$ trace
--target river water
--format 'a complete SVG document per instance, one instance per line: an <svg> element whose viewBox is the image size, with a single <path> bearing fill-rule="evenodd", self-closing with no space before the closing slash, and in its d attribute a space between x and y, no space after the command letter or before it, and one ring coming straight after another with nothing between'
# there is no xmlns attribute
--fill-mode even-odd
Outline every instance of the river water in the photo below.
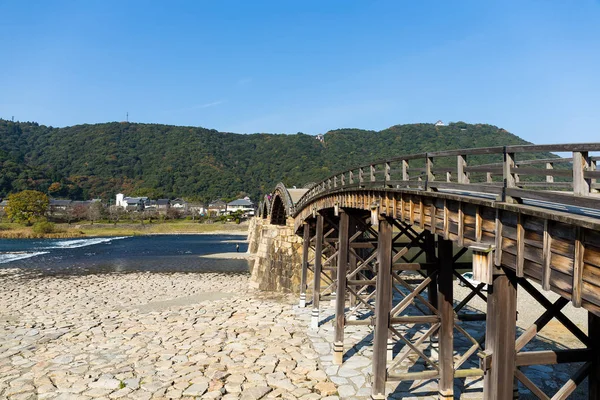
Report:
<svg viewBox="0 0 600 400"><path fill-rule="evenodd" d="M213 259L200 256L217 253L235 252L237 243L240 252L247 252L247 243L243 242L245 236L235 235L156 235L150 236L82 238L72 239L0 239L0 270L10 268L19 268L34 275L73 275L105 273L146 272L226 272L237 273L249 271L249 264L247 260L239 259Z"/></svg>

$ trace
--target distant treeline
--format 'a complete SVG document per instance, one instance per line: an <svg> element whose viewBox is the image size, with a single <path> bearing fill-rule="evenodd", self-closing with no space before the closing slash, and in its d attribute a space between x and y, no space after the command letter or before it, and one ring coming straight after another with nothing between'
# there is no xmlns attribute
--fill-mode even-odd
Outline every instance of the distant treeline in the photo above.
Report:
<svg viewBox="0 0 600 400"><path fill-rule="evenodd" d="M28 122L13 122L0 119L0 196L27 189L39 190L57 198L83 199L111 197L118 192L155 198L168 198L183 196L191 200L210 201L219 198L232 199L243 193L258 201L260 195L268 192L280 181L289 186L299 186L320 180L332 174L357 164L405 154L456 148L481 147L528 143L515 135L491 125L458 123L441 126L430 124L397 125L378 132L355 129L339 129L325 133L323 142L308 134L236 134L196 127L126 123L108 123L55 128Z"/></svg>

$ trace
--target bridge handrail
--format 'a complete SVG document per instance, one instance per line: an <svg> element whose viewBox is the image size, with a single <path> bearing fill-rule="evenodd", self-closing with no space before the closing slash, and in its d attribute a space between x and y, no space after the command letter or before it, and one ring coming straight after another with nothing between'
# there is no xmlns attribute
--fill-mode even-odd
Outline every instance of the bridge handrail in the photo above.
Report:
<svg viewBox="0 0 600 400"><path fill-rule="evenodd" d="M495 194L499 200L509 202L519 202L524 198L583 207L600 208L600 196L595 195L600 187L597 181L600 177L596 164L600 157L589 156L589 152L600 152L600 143L569 143L571 144L521 145L499 146L438 151L405 155L377 161L355 167L332 175L317 183L304 194L293 207L292 212L294 216L314 197L328 192L353 188L389 188L434 191L450 189ZM568 158L545 158L517 161L514 156L518 153L546 153L549 152L565 152L573 154ZM467 166L467 157L472 155L503 155L503 162ZM434 168L434 159L456 157L455 167ZM545 176L545 181L521 180L523 176ZM409 168L412 160L424 160L424 167ZM485 179L479 177L480 182L472 182L473 174L485 174ZM436 174L446 174L445 180L436 179ZM571 171L564 168L565 163L572 163ZM563 164L562 168L554 169L554 164ZM399 163L399 169L392 169L395 165ZM494 181L495 176L503 179ZM401 179L393 179L399 174Z"/></svg>

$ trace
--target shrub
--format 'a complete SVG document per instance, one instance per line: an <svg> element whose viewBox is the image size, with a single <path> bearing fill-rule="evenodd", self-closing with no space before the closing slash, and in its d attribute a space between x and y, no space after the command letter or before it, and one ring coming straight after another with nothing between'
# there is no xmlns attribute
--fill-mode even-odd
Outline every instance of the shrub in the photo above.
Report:
<svg viewBox="0 0 600 400"><path fill-rule="evenodd" d="M39 234L46 234L55 232L55 227L54 223L48 222L39 222L33 225L33 232Z"/></svg>

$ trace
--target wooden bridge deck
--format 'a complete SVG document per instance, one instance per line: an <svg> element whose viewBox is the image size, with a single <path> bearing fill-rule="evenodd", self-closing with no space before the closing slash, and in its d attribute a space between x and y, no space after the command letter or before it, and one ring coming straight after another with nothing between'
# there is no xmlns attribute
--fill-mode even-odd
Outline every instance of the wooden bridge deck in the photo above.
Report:
<svg viewBox="0 0 600 400"><path fill-rule="evenodd" d="M308 270L313 272L313 327L318 326L320 296L336 291L336 347L333 359L342 362L344 326L357 323L374 325L373 398L384 398L386 380L439 379L440 398L453 398L453 379L482 375L485 381L485 399L512 399L515 378L540 398L565 399L588 374L589 398L600 399L600 346L594 338L600 330L600 231L597 159L589 154L600 150L600 143L585 144L513 146L478 149L465 149L405 156L361 166L332 176L313 186L295 203L279 187L267 209L274 223L281 223L283 215L294 218L294 229L305 238L301 296L305 296ZM486 327L485 338L469 338L474 345L463 355L454 354L454 334L468 334L460 328L460 308L453 307L452 281L463 264L456 262L467 248L473 252L473 273L482 284L476 287L470 284L473 296L485 297L480 290L488 283ZM569 382L550 397L536 387L518 367L525 365L563 363L582 362ZM586 346L581 349L535 353L524 351L524 347L552 318L556 318ZM547 310L531 328L516 338L516 294L518 286L533 295ZM559 311L568 301L589 311L589 334L585 334ZM413 343L393 327L399 324L429 324L427 335ZM410 353L423 358L429 369L421 372L397 372L396 367ZM431 358L420 349L437 334L439 344L439 358ZM468 165L466 158L475 156L500 157L502 162ZM553 304L531 285L531 281L539 283L544 291L553 291L562 297ZM404 316L403 312L410 303L419 303L424 312L421 317ZM398 285L411 288L412 294L395 303L392 299ZM371 311L372 317L358 321L349 317L359 308ZM402 342L404 351L395 359L387 349L396 342ZM479 358L479 368L460 368L471 357ZM405 278L404 271L420 271L422 279L416 281ZM547 158L550 151L572 153L570 158ZM517 160L516 156L521 154L539 159ZM461 250L453 253L453 241Z"/></svg>

